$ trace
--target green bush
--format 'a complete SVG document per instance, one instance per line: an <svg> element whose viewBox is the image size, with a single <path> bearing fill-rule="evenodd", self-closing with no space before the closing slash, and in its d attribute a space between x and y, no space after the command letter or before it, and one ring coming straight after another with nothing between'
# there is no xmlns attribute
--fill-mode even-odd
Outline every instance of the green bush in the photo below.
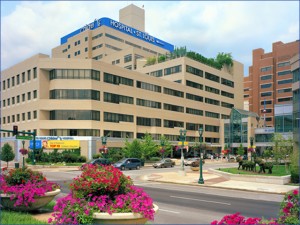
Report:
<svg viewBox="0 0 300 225"><path fill-rule="evenodd" d="M300 171L292 170L291 171L291 182L293 183L297 183L295 184L299 183L299 173L298 172Z"/></svg>
<svg viewBox="0 0 300 225"><path fill-rule="evenodd" d="M98 153L99 154L95 154L91 157L94 159L101 158L102 156L102 155Z"/></svg>
<svg viewBox="0 0 300 225"><path fill-rule="evenodd" d="M87 160L85 156L81 156L77 157L77 162L86 162Z"/></svg>
<svg viewBox="0 0 300 225"><path fill-rule="evenodd" d="M162 159L159 157L152 157L151 156L150 161L158 161Z"/></svg>

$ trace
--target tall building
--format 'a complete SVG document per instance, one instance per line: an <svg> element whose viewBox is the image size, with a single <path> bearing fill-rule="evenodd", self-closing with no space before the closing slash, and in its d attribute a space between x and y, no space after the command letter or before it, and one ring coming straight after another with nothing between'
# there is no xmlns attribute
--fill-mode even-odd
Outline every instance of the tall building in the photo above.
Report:
<svg viewBox="0 0 300 225"><path fill-rule="evenodd" d="M300 65L299 58L299 54L298 54L291 59L291 69L293 76L293 82L292 86L293 96L293 131L294 149L298 151L299 151L300 133L300 71L299 67Z"/></svg>
<svg viewBox="0 0 300 225"><path fill-rule="evenodd" d="M81 153L89 158L98 150L100 143L99 136L108 136L107 147L115 147L124 145L125 139L140 138L147 132L151 134L155 140L159 140L162 135L166 136L175 146L178 142L180 128L187 130L187 141L191 143L198 141L199 135L197 131L200 127L204 130L203 139L207 144L207 148L215 152L220 152L223 140L220 129L220 119L229 118L232 107L243 108L243 98L243 65L235 60L232 67L219 69L207 65L183 54L176 54L173 45L143 32L143 9L131 5L125 10L121 10L120 16L124 14L124 23L107 18L98 19L79 29L61 38L61 45L52 49L52 59L47 55L39 54L25 60L1 72L1 122L2 128L8 130L17 125L19 130L30 131L36 130L38 136L36 140L51 139L58 137L63 137L68 140L80 140ZM3 132L2 138L12 138L12 134ZM156 60L149 63L151 57ZM140 17L142 21L137 21Z"/></svg>
<svg viewBox="0 0 300 225"><path fill-rule="evenodd" d="M249 76L244 78L244 98L245 102L249 102L249 110L256 113L265 119L265 127L274 127L275 122L274 115L274 108L275 104L284 104L291 103L293 98L292 87L293 78L291 70L291 58L299 53L299 40L288 43L277 42L272 44L272 52L266 53L261 48L253 50L252 55L252 66L249 67Z"/></svg>

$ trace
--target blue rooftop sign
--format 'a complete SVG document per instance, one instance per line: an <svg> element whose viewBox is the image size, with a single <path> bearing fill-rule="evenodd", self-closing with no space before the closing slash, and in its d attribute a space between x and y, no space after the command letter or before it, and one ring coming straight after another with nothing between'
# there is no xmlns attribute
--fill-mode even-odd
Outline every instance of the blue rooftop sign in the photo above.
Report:
<svg viewBox="0 0 300 225"><path fill-rule="evenodd" d="M96 19L92 22L77 30L61 38L61 44L62 44L66 43L68 39L84 31L89 29L92 30L96 29L102 26L106 26L127 34L131 36L147 42L165 49L172 52L174 50L174 46L171 44L154 37L146 33L133 28L117 21L107 18L103 17L105 18Z"/></svg>

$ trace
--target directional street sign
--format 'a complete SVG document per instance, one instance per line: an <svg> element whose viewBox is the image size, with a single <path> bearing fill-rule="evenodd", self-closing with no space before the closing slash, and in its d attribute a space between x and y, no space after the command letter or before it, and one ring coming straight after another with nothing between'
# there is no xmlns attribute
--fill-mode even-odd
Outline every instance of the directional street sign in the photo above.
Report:
<svg viewBox="0 0 300 225"><path fill-rule="evenodd" d="M16 139L27 140L31 140L34 138L31 136L16 136Z"/></svg>
<svg viewBox="0 0 300 225"><path fill-rule="evenodd" d="M35 143L35 149L41 149L42 147L42 141L40 140L36 140ZM30 140L29 144L29 148L32 149L33 149L33 140Z"/></svg>

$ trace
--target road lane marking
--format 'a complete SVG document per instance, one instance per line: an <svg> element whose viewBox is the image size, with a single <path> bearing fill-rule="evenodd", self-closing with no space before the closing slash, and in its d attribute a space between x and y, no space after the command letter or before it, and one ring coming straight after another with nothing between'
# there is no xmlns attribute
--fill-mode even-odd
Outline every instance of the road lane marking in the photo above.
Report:
<svg viewBox="0 0 300 225"><path fill-rule="evenodd" d="M221 204L226 205L232 205L229 203L222 202L210 201L198 199L187 198L178 196L169 196L172 198L176 198L188 200L199 201L211 203Z"/></svg>
<svg viewBox="0 0 300 225"><path fill-rule="evenodd" d="M159 212L160 211L168 212L178 214L181 212L179 212L168 210L163 209L159 208Z"/></svg>

